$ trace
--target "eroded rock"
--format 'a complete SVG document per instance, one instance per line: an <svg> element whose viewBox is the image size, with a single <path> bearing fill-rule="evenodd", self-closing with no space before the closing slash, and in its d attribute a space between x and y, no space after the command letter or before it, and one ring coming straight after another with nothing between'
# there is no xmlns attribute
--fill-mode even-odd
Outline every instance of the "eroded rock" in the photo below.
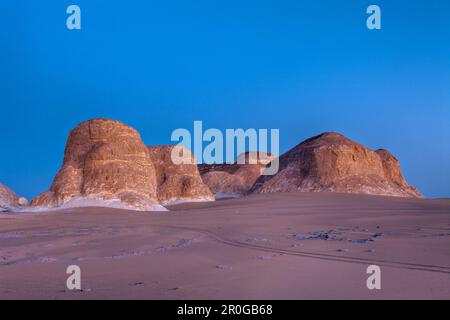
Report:
<svg viewBox="0 0 450 320"><path fill-rule="evenodd" d="M147 149L136 130L118 121L106 119L93 119L80 124L70 132L65 149L63 164L52 184L49 191L45 192L34 199L31 204L34 207L48 208L66 206L80 206L103 205L115 207L128 207L138 210L164 210L158 203L156 173Z"/></svg>
<svg viewBox="0 0 450 320"><path fill-rule="evenodd" d="M202 180L197 166L195 157L185 148L175 150L178 152L184 152L184 155L191 159L189 164L177 164L172 161L171 154L176 146L149 146L148 148L151 159L156 171L157 191L158 199L161 203L166 204L183 201L210 201L214 200L214 196L206 184Z"/></svg>
<svg viewBox="0 0 450 320"><path fill-rule="evenodd" d="M252 188L251 192L262 193L299 191L304 192L332 192L355 193L408 197L421 197L420 193L406 182L402 174L397 159L385 150L374 151L339 134L330 132L319 135L306 140L284 154L280 158L280 170L275 176L260 176Z"/></svg>

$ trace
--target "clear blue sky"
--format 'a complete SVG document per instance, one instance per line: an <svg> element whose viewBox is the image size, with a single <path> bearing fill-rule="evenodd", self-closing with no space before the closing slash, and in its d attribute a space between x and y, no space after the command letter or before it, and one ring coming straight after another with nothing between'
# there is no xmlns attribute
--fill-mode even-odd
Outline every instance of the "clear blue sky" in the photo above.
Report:
<svg viewBox="0 0 450 320"><path fill-rule="evenodd" d="M30 198L47 189L61 164L67 134L77 123L97 116L118 119L136 128L148 145L170 143L171 132L178 127L191 128L194 120L202 120L205 127L226 128L279 128L282 152L309 137L325 131L337 131L374 149L385 147L398 157L408 181L430 197L450 197L450 0L385 1L341 0L326 1L277 0L265 1L219 0L173 1L15 0L0 2L0 103L1 113L0 136L0 181L21 194ZM382 11L382 31L369 31L365 25L367 5L379 4ZM66 7L71 4L80 5L82 12L82 31L69 31L66 27Z"/></svg>

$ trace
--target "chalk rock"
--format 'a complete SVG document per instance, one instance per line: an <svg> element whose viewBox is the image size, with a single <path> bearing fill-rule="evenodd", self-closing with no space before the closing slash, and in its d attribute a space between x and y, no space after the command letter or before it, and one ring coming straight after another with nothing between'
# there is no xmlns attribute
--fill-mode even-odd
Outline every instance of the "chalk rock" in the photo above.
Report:
<svg viewBox="0 0 450 320"><path fill-rule="evenodd" d="M93 119L80 124L70 132L64 154L64 161L49 190L38 196L32 201L31 206L44 208L90 206L106 206L142 210L166 210L158 204L156 175L155 170L146 147L142 141L140 136L136 130L116 120L102 119Z"/></svg>
<svg viewBox="0 0 450 320"><path fill-rule="evenodd" d="M155 166L158 200L164 204L168 204L178 202L207 201L214 201L214 196L206 184L202 180L194 157L189 150L181 147L169 146L149 146L148 149L152 162ZM175 163L172 159L172 152L180 152L181 156L189 158L189 163Z"/></svg>
<svg viewBox="0 0 450 320"><path fill-rule="evenodd" d="M199 167L203 180L209 187L217 197L222 197L238 195L242 195L248 192L252 187L256 181L261 175L265 167L273 160L274 156L263 152L247 152L238 156L237 163L233 164L201 164Z"/></svg>
<svg viewBox="0 0 450 320"><path fill-rule="evenodd" d="M257 193L286 192L296 191L305 192L332 192L355 193L407 197L421 197L419 191L408 184L402 174L397 159L385 150L374 151L339 134L330 132L319 135L306 140L284 154L280 158L280 170L275 176L260 176L250 191Z"/></svg>

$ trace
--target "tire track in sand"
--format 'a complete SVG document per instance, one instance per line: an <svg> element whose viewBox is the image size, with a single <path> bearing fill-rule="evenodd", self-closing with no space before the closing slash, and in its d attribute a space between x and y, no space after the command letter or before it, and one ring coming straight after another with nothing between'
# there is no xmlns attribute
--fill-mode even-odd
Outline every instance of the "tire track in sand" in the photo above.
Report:
<svg viewBox="0 0 450 320"><path fill-rule="evenodd" d="M246 243L226 238L209 230L185 226L172 226L159 224L153 226L158 227L197 232L203 234L220 243L232 246L266 252L282 254L293 256L340 262L354 263L358 264L367 265L375 264L381 266L404 269L416 270L439 273L450 274L450 267L444 266L393 261L378 259L370 259L347 256L348 257L330 254L285 249Z"/></svg>

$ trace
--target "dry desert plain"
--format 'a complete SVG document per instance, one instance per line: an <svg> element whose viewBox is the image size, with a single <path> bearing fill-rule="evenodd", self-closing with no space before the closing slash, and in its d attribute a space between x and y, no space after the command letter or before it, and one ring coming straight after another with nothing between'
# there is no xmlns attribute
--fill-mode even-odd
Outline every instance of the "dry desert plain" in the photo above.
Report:
<svg viewBox="0 0 450 320"><path fill-rule="evenodd" d="M271 194L257 194L242 198L200 203L179 204L169 207L169 212L137 212L106 208L83 208L34 213L0 213L0 299L7 299L247 299L450 299L450 199L419 199L332 193L276 193ZM82 291L71 291L66 288L66 267L74 264L80 266ZM368 290L366 268L373 264L381 267L381 290Z"/></svg>

